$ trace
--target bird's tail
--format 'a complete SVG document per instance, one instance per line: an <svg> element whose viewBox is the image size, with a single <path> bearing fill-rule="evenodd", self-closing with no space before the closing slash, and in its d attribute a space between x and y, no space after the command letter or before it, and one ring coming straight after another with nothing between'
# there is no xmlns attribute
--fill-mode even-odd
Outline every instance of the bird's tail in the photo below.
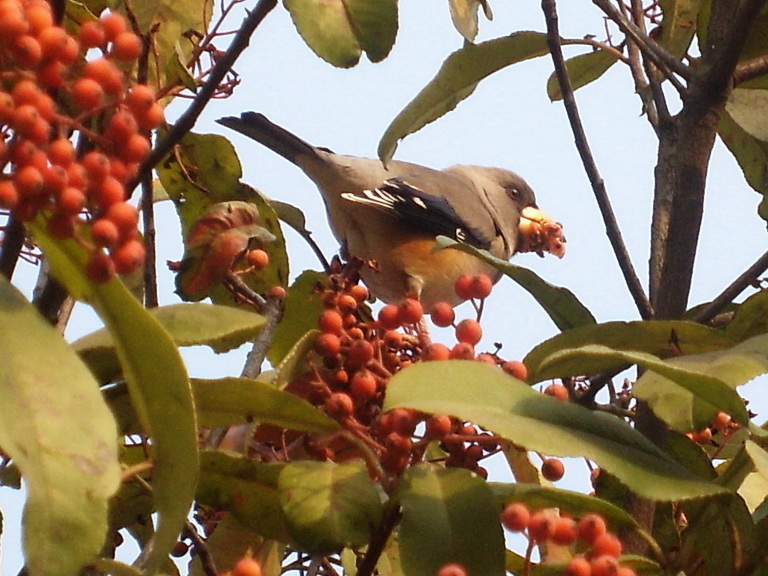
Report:
<svg viewBox="0 0 768 576"><path fill-rule="evenodd" d="M239 117L226 117L218 119L218 123L243 134L262 144L295 164L298 156L306 156L313 157L317 156L316 148L289 131L273 123L262 114L254 112L245 112Z"/></svg>

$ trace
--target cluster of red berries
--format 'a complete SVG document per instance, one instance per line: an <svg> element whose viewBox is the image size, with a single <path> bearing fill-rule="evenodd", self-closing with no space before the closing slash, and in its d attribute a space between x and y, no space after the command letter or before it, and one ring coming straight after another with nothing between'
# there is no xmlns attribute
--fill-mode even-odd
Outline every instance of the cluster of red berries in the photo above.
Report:
<svg viewBox="0 0 768 576"><path fill-rule="evenodd" d="M116 273L131 273L143 262L144 249L137 230L138 212L127 200L125 184L136 175L138 165L150 151L150 141L145 134L163 124L164 114L151 87L131 82L128 71L143 52L142 40L128 29L125 19L116 12L105 13L100 20L83 23L77 38L55 23L50 4L44 0L0 0L0 166L0 208L8 210L21 221L30 221L42 212L51 235L60 239L76 238L91 254L86 273L95 281L106 281Z"/></svg>
<svg viewBox="0 0 768 576"><path fill-rule="evenodd" d="M573 546L576 553L568 563L565 570L566 576L635 576L635 571L630 567L621 564L622 543L617 536L608 530L605 520L601 515L593 513L587 514L578 520L562 514L558 515L552 510L539 510L531 511L524 503L514 502L505 506L501 514L502 525L511 532L524 534L532 544L540 545L548 542L560 546Z"/></svg>
<svg viewBox="0 0 768 576"><path fill-rule="evenodd" d="M710 425L702 430L692 431L686 434L690 439L699 444L706 445L710 443L713 439L714 435L719 433L725 437L729 436L741 428L737 422L732 421L731 417L727 413L720 411L713 419Z"/></svg>
<svg viewBox="0 0 768 576"><path fill-rule="evenodd" d="M445 452L445 465L466 468L484 477L488 474L479 462L498 450L498 439L470 424L445 414L426 414L403 408L383 413L381 409L388 381L398 371L415 362L460 358L489 362L522 379L527 376L523 363L505 361L496 353L475 354L475 348L483 334L478 320L464 320L456 324L453 308L446 304L438 304L432 312L432 321L439 326L454 326L458 343L452 348L428 341L421 328L425 313L419 301L411 298L381 307L375 320L366 317L368 292L362 285L351 285L337 276L322 294L324 309L317 322L320 330L310 357L311 369L291 383L289 389L319 406L375 450L385 473L395 475L401 473L410 463L421 460L429 442L437 442ZM308 446L309 453L316 457L339 460L352 455L346 446ZM471 297L485 298L493 284L487 276L469 277L469 283L488 287ZM463 277L457 283L457 292L467 279Z"/></svg>

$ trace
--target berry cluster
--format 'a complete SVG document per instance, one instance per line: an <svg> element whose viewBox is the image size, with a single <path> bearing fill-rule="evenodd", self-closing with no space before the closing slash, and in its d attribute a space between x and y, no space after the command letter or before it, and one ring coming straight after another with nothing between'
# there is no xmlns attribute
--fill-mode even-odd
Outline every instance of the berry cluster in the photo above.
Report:
<svg viewBox="0 0 768 576"><path fill-rule="evenodd" d="M621 564L622 543L617 536L608 530L604 518L598 514L587 514L578 520L562 514L558 515L552 510L539 510L531 511L524 503L514 502L505 506L501 514L502 525L511 532L524 534L532 544L541 545L549 542L559 546L572 546L576 553L567 565L565 571L566 576L635 576L635 571L630 567Z"/></svg>
<svg viewBox="0 0 768 576"><path fill-rule="evenodd" d="M21 221L28 221L43 213L52 236L61 239L75 238L91 252L87 272L94 281L106 281L116 273L130 273L143 262L144 248L137 231L138 211L127 200L126 183L136 175L138 165L148 154L151 143L145 134L161 125L165 118L151 87L131 82L128 71L145 49L140 38L128 29L125 19L116 12L105 13L100 20L84 23L77 38L55 23L50 4L44 0L0 0L0 166L0 208L8 210Z"/></svg>
<svg viewBox="0 0 768 576"><path fill-rule="evenodd" d="M476 318L456 322L454 309L445 303L438 303L431 312L432 321L439 326L454 326L457 343L452 348L429 341L424 332L424 311L418 299L407 298L398 304L382 306L375 321L366 317L368 292L362 285L352 285L340 277L332 277L331 288L324 289L322 296L324 307L318 321L320 331L309 359L311 369L289 384L289 389L319 406L376 451L384 474L399 475L409 464L422 458L429 443L437 442L444 451L446 466L467 468L484 477L488 474L479 462L498 450L498 439L471 424L445 414L426 414L403 408L383 413L381 409L388 381L398 371L415 362L462 358L491 363L523 380L528 375L522 362L504 361L497 352L476 354L475 349L482 336L482 330ZM457 293L468 285L476 287L462 296L481 300L489 295L492 283L487 276L461 277L456 284ZM338 460L350 457L349 446L307 445L310 456Z"/></svg>

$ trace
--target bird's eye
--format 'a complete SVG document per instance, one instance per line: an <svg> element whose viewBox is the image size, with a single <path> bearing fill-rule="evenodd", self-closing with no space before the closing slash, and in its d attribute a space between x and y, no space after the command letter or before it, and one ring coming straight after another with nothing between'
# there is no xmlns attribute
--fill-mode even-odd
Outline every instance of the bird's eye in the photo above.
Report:
<svg viewBox="0 0 768 576"><path fill-rule="evenodd" d="M507 190L511 197L515 199L516 199L520 198L521 194L519 189L515 188L508 188Z"/></svg>

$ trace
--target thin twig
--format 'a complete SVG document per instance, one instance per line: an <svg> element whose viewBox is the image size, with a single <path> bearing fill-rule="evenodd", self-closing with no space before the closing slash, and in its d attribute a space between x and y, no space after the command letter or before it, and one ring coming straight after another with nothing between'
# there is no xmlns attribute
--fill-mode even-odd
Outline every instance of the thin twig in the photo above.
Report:
<svg viewBox="0 0 768 576"><path fill-rule="evenodd" d="M196 527L187 519L182 534L190 539L196 554L200 560L202 568L206 576L217 576L219 573L217 569L212 555L205 539L199 533Z"/></svg>
<svg viewBox="0 0 768 576"><path fill-rule="evenodd" d="M390 500L385 507L382 519L368 546L367 550L360 564L357 572L357 576L371 576L373 573L389 538L392 532L400 521L401 513L399 505L395 504Z"/></svg>
<svg viewBox="0 0 768 576"><path fill-rule="evenodd" d="M627 41L628 62L630 70L635 86L635 91L641 99L644 111L647 116L649 122L654 129L657 129L658 123L658 115L654 98L649 93L650 84L643 66L642 53L636 43L631 41ZM643 11L642 0L632 0L632 18L637 22L637 13Z"/></svg>
<svg viewBox="0 0 768 576"><path fill-rule="evenodd" d="M594 192L606 229L607 234L628 288L642 318L647 319L653 317L653 312L640 281L633 266L602 179L590 150L580 117L559 41L558 18L555 0L542 0L542 5L547 25L547 35L548 43L569 121L574 134L575 142Z"/></svg>
<svg viewBox="0 0 768 576"><path fill-rule="evenodd" d="M221 82L233 66L237 59L248 46L251 36L267 15L277 4L277 0L259 0L258 4L246 17L227 50L216 62L207 81L201 88L191 104L167 133L156 145L149 155L142 163L134 180L127 185L127 190L133 190L138 184L193 127L207 104L215 94Z"/></svg>
<svg viewBox="0 0 768 576"><path fill-rule="evenodd" d="M737 64L734 74L734 83L737 87L740 84L768 73L768 55L762 55Z"/></svg>
<svg viewBox="0 0 768 576"><path fill-rule="evenodd" d="M0 255L0 274L11 280L22 249L23 249L26 233L23 223L11 214L7 221L3 231Z"/></svg>
<svg viewBox="0 0 768 576"><path fill-rule="evenodd" d="M727 288L694 316L695 321L701 323L706 323L713 319L716 315L756 280L762 274L768 269L768 251L761 256L746 270L730 284Z"/></svg>
<svg viewBox="0 0 768 576"><path fill-rule="evenodd" d="M629 38L635 42L642 51L661 71L678 91L681 95L686 93L686 89L675 76L675 73L686 80L690 80L692 73L691 69L643 33L636 25L631 22L615 7L611 4L610 0L593 0L594 4L598 6Z"/></svg>

